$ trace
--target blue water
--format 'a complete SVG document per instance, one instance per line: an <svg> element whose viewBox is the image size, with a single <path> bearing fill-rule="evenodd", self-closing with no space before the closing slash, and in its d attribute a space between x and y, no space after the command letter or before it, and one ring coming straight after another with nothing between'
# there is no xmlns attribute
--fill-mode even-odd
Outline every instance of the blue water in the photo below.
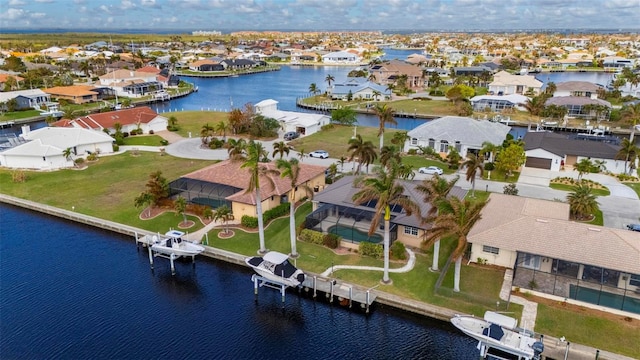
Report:
<svg viewBox="0 0 640 360"><path fill-rule="evenodd" d="M147 254L144 250L137 251L133 239L14 207L0 204L0 359L278 359L477 359L476 343L448 324L377 306L368 315L289 292L283 308L278 291L261 288L258 301L254 300L251 272L245 268L199 257L195 268L189 263L177 263L177 275L171 276L167 260L156 259L155 272L150 271Z"/></svg>

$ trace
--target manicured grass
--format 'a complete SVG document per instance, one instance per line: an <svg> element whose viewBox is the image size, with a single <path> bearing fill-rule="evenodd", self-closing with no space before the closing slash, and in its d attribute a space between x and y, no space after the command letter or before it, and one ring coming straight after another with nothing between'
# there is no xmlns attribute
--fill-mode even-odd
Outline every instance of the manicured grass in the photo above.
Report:
<svg viewBox="0 0 640 360"><path fill-rule="evenodd" d="M457 170L450 169L447 164L440 161L425 158L424 156L414 155L408 155L402 157L402 162L409 165L417 172L420 167L436 166L441 168L445 174L452 174Z"/></svg>
<svg viewBox="0 0 640 360"><path fill-rule="evenodd" d="M209 161L174 158L168 155L162 156L158 153L140 152L139 156L132 156L127 153L115 156L106 156L82 170L69 169L52 172L36 172L26 171L28 180L23 183L13 183L10 170L0 170L0 191L6 194L70 210L73 205L76 212L154 231L165 232L169 226L176 227L182 221L182 217L170 214L146 221L139 220L142 209L134 207L134 200L144 189L150 173L159 169L170 182L180 176L213 163Z"/></svg>
<svg viewBox="0 0 640 360"><path fill-rule="evenodd" d="M15 120L28 118L33 117L40 116L40 111L36 110L27 110L23 111L20 111L8 112L0 114L0 122L10 121Z"/></svg>
<svg viewBox="0 0 640 360"><path fill-rule="evenodd" d="M597 210L595 214L595 218L591 221L589 223L593 225L595 225L604 226L603 213L601 210Z"/></svg>
<svg viewBox="0 0 640 360"><path fill-rule="evenodd" d="M508 174L500 170L495 169L491 171L484 170L483 179L488 180L507 183L517 183L519 178L520 172L512 172L511 176L508 176Z"/></svg>
<svg viewBox="0 0 640 360"><path fill-rule="evenodd" d="M179 127L178 134L186 138L191 134L191 137L199 137L203 126L208 124L214 127L221 121L227 121L228 117L228 112L204 111L181 111L179 112L171 112L163 113L162 116L169 118L174 115L178 121L177 126Z"/></svg>
<svg viewBox="0 0 640 360"><path fill-rule="evenodd" d="M163 138L157 135L136 135L134 136L129 136L124 139L124 145L133 146L137 145L144 146L162 146L161 142Z"/></svg>
<svg viewBox="0 0 640 360"><path fill-rule="evenodd" d="M640 321L634 319L629 322L623 320L618 316L607 314L599 316L592 311L585 308L572 306L565 306L561 304L545 304L539 303L535 331L559 338L564 336L571 343L587 344L593 347L618 353L634 358L640 354Z"/></svg>
<svg viewBox="0 0 640 360"><path fill-rule="evenodd" d="M565 191L570 192L574 191L575 185L562 184L554 183L550 183L549 187L553 189ZM592 188L592 193L597 196L609 196L610 192L608 188L600 189L598 189Z"/></svg>
<svg viewBox="0 0 640 360"><path fill-rule="evenodd" d="M623 182L623 184L633 189L638 195L640 198L640 182L633 182L635 183L627 182Z"/></svg>

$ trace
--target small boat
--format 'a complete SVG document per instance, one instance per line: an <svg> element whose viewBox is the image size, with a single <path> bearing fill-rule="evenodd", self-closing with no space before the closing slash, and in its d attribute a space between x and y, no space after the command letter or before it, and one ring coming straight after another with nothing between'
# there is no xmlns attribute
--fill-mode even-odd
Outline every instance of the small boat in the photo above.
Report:
<svg viewBox="0 0 640 360"><path fill-rule="evenodd" d="M182 239L183 232L175 230L172 230L167 232L164 236L160 237L156 235L152 236L151 242L152 242L151 248L153 251L167 255L182 256L194 256L200 254L206 249L202 246Z"/></svg>
<svg viewBox="0 0 640 360"><path fill-rule="evenodd" d="M543 343L535 338L531 332L516 327L517 323L516 319L491 311L486 311L483 319L469 315L456 315L451 320L452 324L467 335L479 341L480 356L484 358L492 350L509 354L520 360L535 360L540 359L540 355L544 349Z"/></svg>
<svg viewBox="0 0 640 360"><path fill-rule="evenodd" d="M290 286L297 287L305 280L305 274L289 262L288 255L273 251L271 251L262 256L249 257L245 259L246 264L250 266L259 275L269 280Z"/></svg>

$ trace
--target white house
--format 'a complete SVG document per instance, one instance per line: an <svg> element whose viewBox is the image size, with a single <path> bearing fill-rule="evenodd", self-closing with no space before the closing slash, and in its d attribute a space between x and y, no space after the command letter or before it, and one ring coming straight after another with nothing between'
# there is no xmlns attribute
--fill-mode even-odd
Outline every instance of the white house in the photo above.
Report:
<svg viewBox="0 0 640 360"><path fill-rule="evenodd" d="M327 90L328 95L335 100L347 100L350 93L352 99L375 100L390 98L391 94L391 90L386 87L367 80L365 78L357 77L355 78L348 78L345 82L339 83L335 83L329 88Z"/></svg>
<svg viewBox="0 0 640 360"><path fill-rule="evenodd" d="M353 53L346 51L339 51L337 52L333 52L322 55L322 62L328 64L358 64L361 62L361 58L357 55Z"/></svg>
<svg viewBox="0 0 640 360"><path fill-rule="evenodd" d="M14 147L0 152L0 167L46 170L53 170L74 167L73 159L86 156L91 153L99 153L104 154L113 152L113 138L103 132L78 128L66 128L46 127L32 131L28 131L20 136L27 142L21 143ZM68 159L63 154L66 149L71 149L71 155Z"/></svg>
<svg viewBox="0 0 640 360"><path fill-rule="evenodd" d="M510 127L501 123L484 120L476 120L468 117L446 116L441 118L427 122L408 132L409 140L405 141L404 151L411 149L416 149L420 146L425 147L429 147L440 153L445 154L449 153L451 148L455 148L462 157L466 157L467 152L477 153L482 147L483 142L487 141L493 144L501 144L505 139L510 130Z"/></svg>
<svg viewBox="0 0 640 360"><path fill-rule="evenodd" d="M519 94L523 95L529 92L535 95L540 94L543 83L535 78L534 76L526 75L514 75L504 71L500 71L494 75L494 81L489 84L489 93L500 95Z"/></svg>
<svg viewBox="0 0 640 360"><path fill-rule="evenodd" d="M321 114L309 113L303 113L287 111L282 111L277 109L278 102L272 99L268 99L257 103L254 107L256 112L266 117L273 118L277 120L281 125L282 130L285 132L295 131L303 135L310 135L321 130L322 126L329 124L331 119L329 116Z"/></svg>
<svg viewBox="0 0 640 360"><path fill-rule="evenodd" d="M526 103L528 99L526 96L518 94L512 94L508 95L477 95L469 100L475 111L484 111L488 109L493 112L501 112L502 110L515 108L519 110L523 110L522 104Z"/></svg>
<svg viewBox="0 0 640 360"><path fill-rule="evenodd" d="M122 126L122 132L130 132L133 130L141 129L144 134L165 130L168 125L168 119L158 114L148 106L142 106L133 108L101 113L96 113L71 120L64 119L52 124L53 126L82 128L102 131L108 129L111 133L115 131L115 124L118 123Z"/></svg>

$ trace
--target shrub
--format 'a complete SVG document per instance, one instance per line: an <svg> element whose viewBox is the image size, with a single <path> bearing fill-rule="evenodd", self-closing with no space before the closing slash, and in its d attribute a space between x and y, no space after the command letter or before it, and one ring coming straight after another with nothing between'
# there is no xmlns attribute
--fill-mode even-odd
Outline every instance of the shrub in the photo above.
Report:
<svg viewBox="0 0 640 360"><path fill-rule="evenodd" d="M383 246L379 244L375 244L368 242L360 242L359 247L359 252L364 256L368 256L373 257L377 259L382 258L383 254Z"/></svg>
<svg viewBox="0 0 640 360"><path fill-rule="evenodd" d="M324 125L321 127L321 130L329 130L334 128L334 125L331 123Z"/></svg>
<svg viewBox="0 0 640 360"><path fill-rule="evenodd" d="M314 244L323 245L324 239L324 234L320 232L308 229L303 229L301 232L300 236L300 240Z"/></svg>
<svg viewBox="0 0 640 360"><path fill-rule="evenodd" d="M330 233L323 236L323 245L327 247L332 249L336 249L339 245L340 243L341 237L336 234Z"/></svg>
<svg viewBox="0 0 640 360"><path fill-rule="evenodd" d="M164 146L166 146L170 143L167 141L169 140L164 139L160 140L160 144Z"/></svg>
<svg viewBox="0 0 640 360"><path fill-rule="evenodd" d="M288 215L290 208L290 203L283 203L263 213L263 219L265 223L266 223L276 218L286 215Z"/></svg>
<svg viewBox="0 0 640 360"><path fill-rule="evenodd" d="M210 149L219 149L223 147L224 145L224 141L221 140L216 138L213 138L209 143L209 145L208 145Z"/></svg>
<svg viewBox="0 0 640 360"><path fill-rule="evenodd" d="M249 215L243 215L241 219L241 225L245 227L253 229L258 227L258 221L257 217L247 216Z"/></svg>
<svg viewBox="0 0 640 360"><path fill-rule="evenodd" d="M115 152L119 151L119 145L117 144L113 144L112 147L113 151Z"/></svg>
<svg viewBox="0 0 640 360"><path fill-rule="evenodd" d="M406 249L404 244L400 241L394 241L391 247L391 257L394 259L401 260L405 260L406 258Z"/></svg>
<svg viewBox="0 0 640 360"><path fill-rule="evenodd" d="M88 155L87 158L88 161L95 161L99 158L98 157L96 153L92 153Z"/></svg>
<svg viewBox="0 0 640 360"><path fill-rule="evenodd" d="M125 138L129 136L129 132L122 132L122 136Z"/></svg>
<svg viewBox="0 0 640 360"><path fill-rule="evenodd" d="M484 164L484 170L489 171L491 171L495 169L495 164L493 162L489 162Z"/></svg>
<svg viewBox="0 0 640 360"><path fill-rule="evenodd" d="M27 177L26 173L22 170L14 170L12 173L12 181L15 183L22 183L26 181L27 181Z"/></svg>
<svg viewBox="0 0 640 360"><path fill-rule="evenodd" d="M503 187L503 193L509 195L518 195L518 190L515 183L511 183L506 185Z"/></svg>
<svg viewBox="0 0 640 360"><path fill-rule="evenodd" d="M152 135L154 134L154 130L149 130L149 134Z"/></svg>
<svg viewBox="0 0 640 360"><path fill-rule="evenodd" d="M74 163L78 165L82 164L84 163L84 159L82 158L78 158L74 160Z"/></svg>
<svg viewBox="0 0 640 360"><path fill-rule="evenodd" d="M417 149L413 148L412 148L408 150L408 155L416 155L417 153Z"/></svg>

